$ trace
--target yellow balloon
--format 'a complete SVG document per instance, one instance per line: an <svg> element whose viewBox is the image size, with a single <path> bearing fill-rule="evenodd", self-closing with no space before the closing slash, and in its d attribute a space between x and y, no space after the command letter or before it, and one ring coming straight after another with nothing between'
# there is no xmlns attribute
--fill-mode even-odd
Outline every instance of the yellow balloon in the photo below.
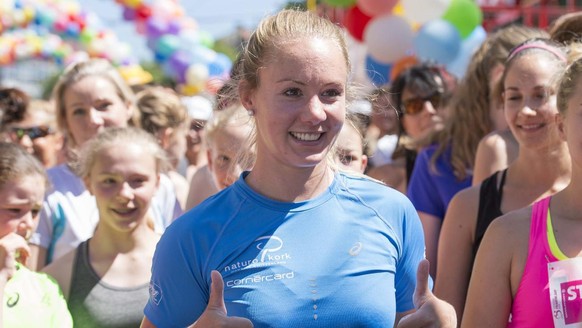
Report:
<svg viewBox="0 0 582 328"><path fill-rule="evenodd" d="M404 14L404 9L402 5L403 4L397 3L393 9L392 13L395 15L403 16Z"/></svg>
<svg viewBox="0 0 582 328"><path fill-rule="evenodd" d="M182 85L180 88L180 93L185 96L192 96L197 94L203 91L204 89L204 84L200 85L195 85L190 84L186 85Z"/></svg>

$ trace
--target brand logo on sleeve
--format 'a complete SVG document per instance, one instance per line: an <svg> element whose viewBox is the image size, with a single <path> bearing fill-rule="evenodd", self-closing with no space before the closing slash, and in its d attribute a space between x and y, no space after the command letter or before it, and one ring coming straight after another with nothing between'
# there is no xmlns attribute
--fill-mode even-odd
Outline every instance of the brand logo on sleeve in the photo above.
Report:
<svg viewBox="0 0 582 328"><path fill-rule="evenodd" d="M162 295L162 291L160 287L154 283L152 282L150 282L149 287L149 291L150 299L155 305L159 305L160 301L161 303Z"/></svg>

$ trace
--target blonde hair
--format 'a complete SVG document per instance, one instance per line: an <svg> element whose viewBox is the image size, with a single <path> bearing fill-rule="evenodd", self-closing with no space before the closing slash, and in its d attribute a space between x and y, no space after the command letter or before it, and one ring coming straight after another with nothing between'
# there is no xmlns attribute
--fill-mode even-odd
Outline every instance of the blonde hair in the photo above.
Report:
<svg viewBox="0 0 582 328"><path fill-rule="evenodd" d="M464 78L459 82L456 90L449 103L450 117L446 122L444 129L433 132L425 143L436 143L437 147L430 161L432 170L436 173L436 161L450 146L451 152L451 163L456 178L462 180L466 178L468 171L473 169L477 146L482 138L493 130L493 123L490 117L490 103L497 100L492 97L492 91L489 86L490 78L490 72L499 64L504 65L510 50L519 44L529 39L537 37L547 37L547 33L539 29L516 25L512 25L499 30L489 36L472 57Z"/></svg>
<svg viewBox="0 0 582 328"><path fill-rule="evenodd" d="M346 67L349 71L351 68L345 36L345 32L340 28L329 20L311 12L295 10L283 10L276 14L262 20L257 28L252 34L245 48L240 54L236 69L236 73L233 77L233 81L244 80L249 83L250 88L256 88L260 84L258 70L264 66L277 47L283 44L307 38L318 38L326 40L331 40L337 44L345 60Z"/></svg>
<svg viewBox="0 0 582 328"><path fill-rule="evenodd" d="M568 103L575 91L576 84L580 81L580 76L582 72L582 43L574 42L570 44L568 56L568 62L570 63L561 76L558 83L557 98L557 106L561 115L565 115L568 108Z"/></svg>
<svg viewBox="0 0 582 328"><path fill-rule="evenodd" d="M42 113L46 115L44 123L52 129L57 129L55 108L53 103L49 101L38 99L32 99L29 104L26 115L33 115L38 112Z"/></svg>
<svg viewBox="0 0 582 328"><path fill-rule="evenodd" d="M157 173L165 172L169 167L169 165L166 153L160 146L157 141L153 136L142 129L133 127L111 127L106 129L90 140L83 147L77 162L75 166L75 170L78 175L83 178L90 176L90 172L100 155L102 151L111 148L112 146L130 144L139 145L153 157L156 163ZM137 158L134 160L138 161L142 159Z"/></svg>
<svg viewBox="0 0 582 328"><path fill-rule="evenodd" d="M91 60L74 63L67 67L60 76L53 90L53 98L55 102L56 110L56 117L58 128L72 141L74 140L67 130L66 111L64 97L66 91L69 87L83 79L90 76L97 76L108 80L114 87L121 100L129 104L132 108L135 106L134 95L131 89L124 80L116 69L112 66L110 62L104 59L89 59ZM130 122L132 125L139 126L134 116ZM134 115L137 115L138 111L133 110Z"/></svg>
<svg viewBox="0 0 582 328"><path fill-rule="evenodd" d="M0 187L11 181L17 180L23 177L28 176L36 175L44 181L44 188L48 187L49 181L44 168L40 162L32 155L27 152L17 144L9 142L0 142Z"/></svg>
<svg viewBox="0 0 582 328"><path fill-rule="evenodd" d="M140 112L140 122L143 129L153 134L165 128L185 128L188 122L188 117L186 109L178 95L172 90L159 87L149 87L137 94L137 106Z"/></svg>

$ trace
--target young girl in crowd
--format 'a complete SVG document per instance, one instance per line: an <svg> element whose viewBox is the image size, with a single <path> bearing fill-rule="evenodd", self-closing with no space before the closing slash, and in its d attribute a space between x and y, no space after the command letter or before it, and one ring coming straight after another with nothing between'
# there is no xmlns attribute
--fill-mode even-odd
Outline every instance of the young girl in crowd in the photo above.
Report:
<svg viewBox="0 0 582 328"><path fill-rule="evenodd" d="M581 321L579 287L582 269L582 223L581 219L582 205L580 198L582 190L582 105L582 60L578 50L577 59L567 68L560 81L557 92L557 102L559 113L556 117L557 126L561 137L567 142L571 159L572 179L566 188L523 209L511 212L496 220L489 227L477 254L463 318L463 327L554 327L579 326ZM532 133L531 137L547 137L542 134L537 136ZM505 89L506 95L513 91Z"/></svg>
<svg viewBox="0 0 582 328"><path fill-rule="evenodd" d="M366 126L362 115L354 113L347 113L346 120L337 138L335 149L335 161L339 168L344 170L351 171L361 174L365 172L367 166L368 160L365 149L366 147L364 139L364 135L366 130Z"/></svg>
<svg viewBox="0 0 582 328"><path fill-rule="evenodd" d="M505 213L525 207L562 189L568 184L570 177L570 161L566 143L559 136L555 117L558 112L555 94L557 77L566 67L566 54L559 46L546 39L533 39L515 48L509 55L497 95L503 99L505 115L511 131L519 145L519 155L507 169L497 172L477 186L466 189L458 193L451 202L444 221L439 244L439 267L436 281L435 294L454 305L460 322L475 255L487 228L492 221Z"/></svg>
<svg viewBox="0 0 582 328"><path fill-rule="evenodd" d="M41 164L31 155L26 152L16 144L0 142L0 299L2 303L0 310L0 327L73 327L72 321L65 301L59 287L54 280L46 275L30 271L23 265L29 254L29 248L26 242L36 227L38 216L48 182L46 174Z"/></svg>
<svg viewBox="0 0 582 328"><path fill-rule="evenodd" d="M148 284L152 259L156 244L160 235L154 231L149 211L150 204L159 184L160 172L167 167L167 159L165 151L161 149L154 137L139 128L109 128L92 139L81 151L78 170L89 192L94 195L99 213L99 220L93 236L82 243L74 250L56 260L44 269L58 281L68 302L69 308L77 327L138 327L143 316L143 310L148 298Z"/></svg>
<svg viewBox="0 0 582 328"><path fill-rule="evenodd" d="M47 101L32 99L22 113L5 113L3 130L7 133L11 141L19 144L38 159L39 159L45 168L50 168L60 163L64 142L62 134L57 131L54 108L54 104Z"/></svg>
<svg viewBox="0 0 582 328"><path fill-rule="evenodd" d="M186 150L185 155L179 167L179 171L186 177L188 182L190 182L195 173L201 168L206 167L207 161L205 130L205 126L212 116L213 112L213 105L211 101L205 97L197 95L198 96L182 97L182 102L186 107L190 123L186 137Z"/></svg>
<svg viewBox="0 0 582 328"><path fill-rule="evenodd" d="M256 127L256 160L252 171L243 173L235 183L202 203L175 222L167 229L157 246L152 271L151 290L142 327L160 327L196 325L202 327L235 324L259 327L306 327L315 326L418 327L430 323L435 326L454 327L457 321L451 307L430 293L421 224L412 205L404 195L366 177L338 172L333 169L333 144L345 120L350 64L344 34L338 26L314 13L285 10L263 20L242 52L239 72L233 82L237 84L241 102L254 120Z"/></svg>
<svg viewBox="0 0 582 328"><path fill-rule="evenodd" d="M182 208L185 208L189 185L185 177L177 172L177 167L180 161L184 158L186 150L186 135L189 121L185 106L182 103L180 98L173 90L160 87L149 87L136 95L137 100L136 103L140 113L140 119L141 127L156 137L163 149L167 152L172 169L168 171L168 175L174 185L175 191Z"/></svg>
<svg viewBox="0 0 582 328"><path fill-rule="evenodd" d="M54 98L57 110L57 124L66 137L72 160L86 143L107 127L125 127L135 113L134 96L130 89L119 74L108 61L101 59L93 59L88 61L75 63L68 67L61 76L54 90ZM92 236L98 220L98 210L94 198L86 189L81 178L73 172L68 163L51 168L48 173L53 188L46 198L41 213L38 229L31 239L31 248L34 268L40 268L73 249L81 242ZM160 186L150 208L157 232L162 232L169 223L182 212L176 198L173 186L167 177L162 176Z"/></svg>
<svg viewBox="0 0 582 328"><path fill-rule="evenodd" d="M396 77L390 88L391 102L395 108L383 109L387 111L394 111L399 120L398 146L392 157L392 162L384 165L375 167L368 172L369 175L406 194L407 187L418 151L422 146L421 142L433 131L443 128L446 103L453 93L456 86L456 80L442 68L427 64L418 64L405 70Z"/></svg>
<svg viewBox="0 0 582 328"><path fill-rule="evenodd" d="M210 196L226 188L235 182L239 177L243 170L247 170L251 168L254 161L254 152L250 144L250 140L253 127L252 121L249 117L248 113L240 103L234 103L234 104L220 111L216 112L213 118L206 126L207 160L210 179L206 178L193 180L191 186L188 199L187 208L190 209L194 207ZM208 186L208 180L213 182Z"/></svg>
<svg viewBox="0 0 582 328"><path fill-rule="evenodd" d="M433 143L419 152L413 170L408 186L407 194L418 212L422 222L425 234L427 257L431 264L432 273L434 278L438 267L437 256L439 235L449 202L458 191L471 186L475 155L479 141L487 134L494 130L503 129L507 127L502 110L491 101L490 82L503 72L503 64L509 51L519 43L544 33L539 30L525 27L512 26L489 37L473 56L463 80L458 86L449 103L448 110L449 116L443 129L434 132L430 138Z"/></svg>

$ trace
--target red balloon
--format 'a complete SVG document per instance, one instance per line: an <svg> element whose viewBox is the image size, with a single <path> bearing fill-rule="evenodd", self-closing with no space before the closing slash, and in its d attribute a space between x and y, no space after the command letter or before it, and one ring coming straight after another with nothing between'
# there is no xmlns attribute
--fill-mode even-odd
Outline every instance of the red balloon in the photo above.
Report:
<svg viewBox="0 0 582 328"><path fill-rule="evenodd" d="M371 15L372 17L391 13L394 7L398 2L398 0L358 0L357 4L360 8L363 13L367 15Z"/></svg>
<svg viewBox="0 0 582 328"><path fill-rule="evenodd" d="M361 42L363 41L363 36L364 30L368 23L372 18L361 11L358 6L354 6L349 9L344 17L343 24L348 31L352 37Z"/></svg>
<svg viewBox="0 0 582 328"><path fill-rule="evenodd" d="M136 8L136 12L138 19L142 20L146 20L152 15L152 11L150 7L142 3Z"/></svg>

